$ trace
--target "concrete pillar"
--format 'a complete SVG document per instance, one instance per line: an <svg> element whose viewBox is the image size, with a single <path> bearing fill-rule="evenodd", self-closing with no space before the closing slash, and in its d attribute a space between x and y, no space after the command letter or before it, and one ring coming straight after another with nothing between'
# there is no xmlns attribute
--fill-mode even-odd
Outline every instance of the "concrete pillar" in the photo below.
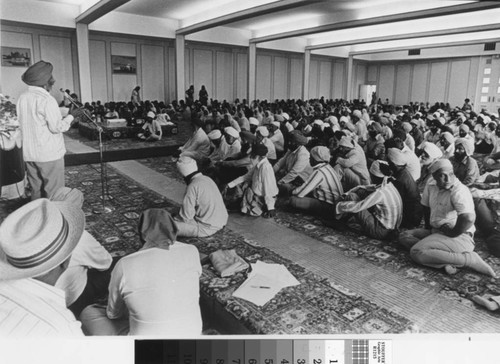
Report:
<svg viewBox="0 0 500 364"><path fill-rule="evenodd" d="M176 75L176 97L178 101L185 99L185 89L186 91L185 82L185 39L184 35L176 35L175 49L176 49L175 55Z"/></svg>
<svg viewBox="0 0 500 364"><path fill-rule="evenodd" d="M304 100L308 100L309 98L309 81L310 65L311 51L308 49L306 49L304 55L303 81L302 98Z"/></svg>
<svg viewBox="0 0 500 364"><path fill-rule="evenodd" d="M348 101L352 99L352 88L353 68L353 56L351 55L350 54L347 60L347 72L346 83L347 81L346 90L346 98Z"/></svg>
<svg viewBox="0 0 500 364"><path fill-rule="evenodd" d="M249 104L256 99L256 43L249 43L248 62L248 73L247 88L248 86L247 100Z"/></svg>
<svg viewBox="0 0 500 364"><path fill-rule="evenodd" d="M80 23L76 23L76 36L77 42L78 64L78 71L80 83L80 101L83 103L92 101L91 75L90 70L89 36L88 25Z"/></svg>

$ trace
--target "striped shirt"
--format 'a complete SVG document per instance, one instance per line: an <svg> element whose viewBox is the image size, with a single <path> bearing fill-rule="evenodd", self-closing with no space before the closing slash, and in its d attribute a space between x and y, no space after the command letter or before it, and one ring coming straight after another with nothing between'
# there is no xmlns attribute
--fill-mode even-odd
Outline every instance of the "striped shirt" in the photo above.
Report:
<svg viewBox="0 0 500 364"><path fill-rule="evenodd" d="M71 312L66 308L64 292L54 287L34 279L19 279L21 280L5 281L0 282L0 337L24 337L28 336L33 337L74 336L83 336L80 323L75 318Z"/></svg>
<svg viewBox="0 0 500 364"><path fill-rule="evenodd" d="M343 194L343 190L339 175L329 163L324 163L313 167L314 171L303 185L297 188L293 192L293 194L300 198L307 196L312 191L314 198L332 204L339 200L339 197Z"/></svg>
<svg viewBox="0 0 500 364"><path fill-rule="evenodd" d="M23 152L24 160L30 162L48 162L57 160L63 157L66 152L64 141L63 133L69 129L73 120L73 116L69 115L63 118L55 98L47 91L43 87L29 86L27 91L21 94L17 103L17 113L22 133L23 143Z"/></svg>
<svg viewBox="0 0 500 364"><path fill-rule="evenodd" d="M336 204L336 214L340 215L344 213L356 213L370 209L375 218L387 229L391 230L399 228L402 220L402 215L403 209L401 196L394 185L385 178L383 182L376 190L361 201L343 201ZM366 186L359 186L352 190L365 187Z"/></svg>

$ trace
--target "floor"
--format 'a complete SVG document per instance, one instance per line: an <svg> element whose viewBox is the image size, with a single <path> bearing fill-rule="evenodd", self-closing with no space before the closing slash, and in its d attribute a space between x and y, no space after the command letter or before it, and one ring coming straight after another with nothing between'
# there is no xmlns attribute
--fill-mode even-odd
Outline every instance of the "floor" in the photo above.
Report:
<svg viewBox="0 0 500 364"><path fill-rule="evenodd" d="M453 277L442 277L441 273L426 268L418 269L411 265L407 267L406 274L401 274L401 268L390 270L387 266L375 264L354 254L350 254L345 248L339 249L339 244L326 244L327 240L340 235L331 228L327 236L323 232L330 228L321 227L323 234L317 236L304 229L299 229L281 220L258 218L258 229L255 228L257 220L237 213L231 213L227 227L232 231L269 249L284 257L293 261L310 271L343 287L377 304L401 315L414 322L421 333L500 333L500 316L477 306L458 290L450 290L447 286L461 287L465 285L466 289L473 290L474 282L481 280L485 283L481 289L499 290L499 284L496 280L477 276L471 272ZM165 173L165 168L171 170L173 165L168 156L158 160L132 160L107 163L108 174L120 174L144 188L180 204L185 188L181 179L170 173ZM69 136L65 136L68 153L85 153L96 152L96 146ZM441 276L432 281L419 279L418 274L423 271L432 276ZM354 240L363 245L378 242L355 236ZM99 165L93 165L94 172L99 174ZM401 256L406 252L399 252Z"/></svg>

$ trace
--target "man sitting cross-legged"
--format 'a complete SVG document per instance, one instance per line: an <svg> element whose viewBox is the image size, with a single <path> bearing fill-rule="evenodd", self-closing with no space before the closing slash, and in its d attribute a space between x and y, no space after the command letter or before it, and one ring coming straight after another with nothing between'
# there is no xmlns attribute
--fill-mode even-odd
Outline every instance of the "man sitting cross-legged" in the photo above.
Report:
<svg viewBox="0 0 500 364"><path fill-rule="evenodd" d="M362 231L368 236L377 239L390 239L395 236L402 220L403 205L401 197L392 182L380 172L378 165L378 161L374 161L371 166L372 178L374 182L381 182L380 185L359 186L352 189L342 196L343 200L337 203L336 208L336 218L345 220L345 214L354 214L355 219L361 226Z"/></svg>
<svg viewBox="0 0 500 364"><path fill-rule="evenodd" d="M310 164L313 168L313 172L303 184L292 191L292 196L289 201L291 207L309 213L329 218L335 214L335 204L343 193L343 189L340 176L329 163L330 161L330 151L327 147L321 146L315 146L310 152Z"/></svg>
<svg viewBox="0 0 500 364"><path fill-rule="evenodd" d="M489 276L496 277L496 272L474 251L474 241L473 236L475 229L474 225L475 217L474 204L470 191L455 177L451 162L445 158L435 162L431 167L432 179L427 183L422 196L421 202L424 207L424 216L426 228L410 230L400 235L399 240L401 244L411 249L410 253L413 260L420 264L436 268L444 268L449 275L457 272L457 268L467 267Z"/></svg>

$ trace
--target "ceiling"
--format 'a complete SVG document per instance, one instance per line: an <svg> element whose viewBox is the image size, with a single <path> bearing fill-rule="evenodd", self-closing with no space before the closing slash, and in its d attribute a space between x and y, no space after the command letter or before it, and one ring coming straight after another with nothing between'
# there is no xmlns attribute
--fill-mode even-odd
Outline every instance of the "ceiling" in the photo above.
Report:
<svg viewBox="0 0 500 364"><path fill-rule="evenodd" d="M411 0L284 0L278 1L256 0L103 0L99 2L95 0L36 0L80 6L80 12L91 11L104 3L118 4L113 12L149 17L177 23L176 33L188 36L194 34L220 28L237 31L248 35L248 41L261 45L267 42L281 42L300 39L301 43L313 51L338 47L348 47L349 52L367 53L400 47L424 47L430 44L440 47L449 43L462 42L479 43L500 41L500 1Z"/></svg>

